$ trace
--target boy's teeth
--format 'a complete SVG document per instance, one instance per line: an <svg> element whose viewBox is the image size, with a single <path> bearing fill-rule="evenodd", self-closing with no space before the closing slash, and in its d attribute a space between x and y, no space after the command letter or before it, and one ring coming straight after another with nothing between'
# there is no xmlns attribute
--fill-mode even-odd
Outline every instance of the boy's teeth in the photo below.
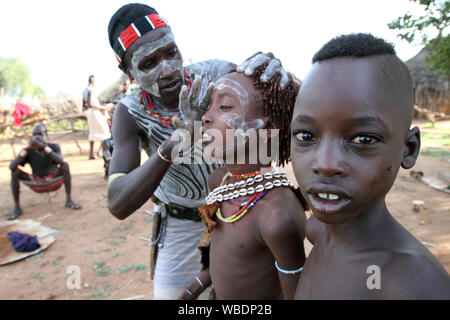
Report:
<svg viewBox="0 0 450 320"><path fill-rule="evenodd" d="M340 197L334 194L328 194L328 198L331 200L338 200L339 198Z"/></svg>
<svg viewBox="0 0 450 320"><path fill-rule="evenodd" d="M323 199L330 200L338 200L339 198L339 196L334 194L320 193L318 193L318 197Z"/></svg>

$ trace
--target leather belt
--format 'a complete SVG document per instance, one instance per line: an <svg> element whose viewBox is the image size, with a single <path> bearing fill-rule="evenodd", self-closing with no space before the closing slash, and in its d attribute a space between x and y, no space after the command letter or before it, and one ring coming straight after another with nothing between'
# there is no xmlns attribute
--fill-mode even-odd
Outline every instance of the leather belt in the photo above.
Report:
<svg viewBox="0 0 450 320"><path fill-rule="evenodd" d="M197 208L187 208L169 204L161 203L160 205L165 207L167 214L175 218L180 219L184 219L191 220L199 222L202 221L201 215L200 214Z"/></svg>

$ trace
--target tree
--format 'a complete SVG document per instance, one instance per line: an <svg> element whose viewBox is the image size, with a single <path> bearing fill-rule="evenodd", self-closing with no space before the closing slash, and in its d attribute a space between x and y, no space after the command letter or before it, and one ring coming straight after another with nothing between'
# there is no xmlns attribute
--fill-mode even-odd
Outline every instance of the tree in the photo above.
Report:
<svg viewBox="0 0 450 320"><path fill-rule="evenodd" d="M30 75L30 70L23 62L16 58L8 58L0 57L0 88L3 88L5 94L22 98L26 96L44 96L44 91L40 87L32 83Z"/></svg>
<svg viewBox="0 0 450 320"><path fill-rule="evenodd" d="M388 27L393 30L398 29L399 31L398 37L411 43L420 37L420 43L429 49L430 54L427 58L427 62L431 70L446 77L450 76L450 37L448 33L448 29L450 22L450 1L446 0L409 0L423 6L424 14L418 17L413 15L409 12L388 24ZM436 34L430 38L430 32Z"/></svg>

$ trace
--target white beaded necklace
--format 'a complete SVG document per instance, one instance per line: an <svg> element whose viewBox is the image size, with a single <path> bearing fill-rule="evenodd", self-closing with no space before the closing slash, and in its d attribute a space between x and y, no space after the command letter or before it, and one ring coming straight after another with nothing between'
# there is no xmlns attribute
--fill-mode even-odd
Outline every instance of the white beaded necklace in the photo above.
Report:
<svg viewBox="0 0 450 320"><path fill-rule="evenodd" d="M286 173L279 171L267 172L263 174L258 175L253 178L250 178L233 183L217 187L207 196L206 201L208 205L216 201L220 202L234 199L242 196L251 195L255 193L261 192L264 190L269 190L274 187L287 186L295 187L293 183L286 179ZM273 178L276 178L276 180L260 184L254 187L252 187L253 184L261 182L265 179L269 180ZM227 192L234 190L233 192Z"/></svg>

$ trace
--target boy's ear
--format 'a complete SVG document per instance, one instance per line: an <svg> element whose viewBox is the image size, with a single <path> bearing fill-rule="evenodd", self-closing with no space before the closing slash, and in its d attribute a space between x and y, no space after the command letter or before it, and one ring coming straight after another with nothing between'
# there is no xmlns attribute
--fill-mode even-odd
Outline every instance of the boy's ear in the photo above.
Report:
<svg viewBox="0 0 450 320"><path fill-rule="evenodd" d="M417 159L419 154L421 141L420 140L420 129L416 126L408 132L405 143L403 156L401 164L402 168L409 169L413 167Z"/></svg>

